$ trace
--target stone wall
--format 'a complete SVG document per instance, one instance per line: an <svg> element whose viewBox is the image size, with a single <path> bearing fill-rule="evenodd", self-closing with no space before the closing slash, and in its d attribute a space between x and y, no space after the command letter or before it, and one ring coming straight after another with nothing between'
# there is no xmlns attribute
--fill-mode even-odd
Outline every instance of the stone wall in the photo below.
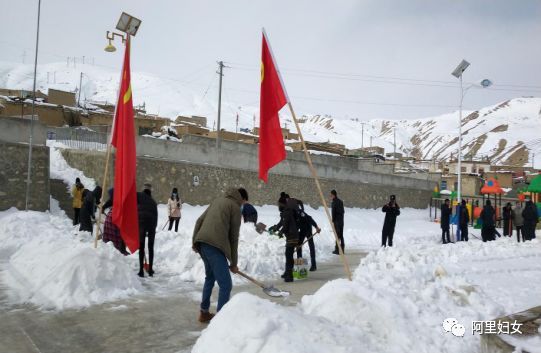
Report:
<svg viewBox="0 0 541 353"><path fill-rule="evenodd" d="M5 210L14 207L25 210L26 192L26 184L28 163L28 144L30 120L24 119L0 117L0 210ZM33 133L32 168L31 189L29 203L29 209L43 211L49 209L49 148L45 146L46 130L44 125L34 120Z"/></svg>
<svg viewBox="0 0 541 353"><path fill-rule="evenodd" d="M221 149L216 149L215 140L201 136L188 135L184 137L182 143L146 137L139 137L137 141L137 156L146 156L174 161L191 161L231 169L240 169L253 172L258 172L258 145L241 143L230 141L222 141ZM341 180L369 184L379 184L393 186L397 188L432 190L439 182L431 180L414 178L401 174L394 174L394 165L390 164L376 163L372 160L364 160L352 158L323 155L311 155L312 161L319 177L326 179ZM291 176L310 178L311 174L303 152L287 152L287 159L276 166L272 170L272 174L279 174Z"/></svg>
<svg viewBox="0 0 541 353"><path fill-rule="evenodd" d="M25 210L26 185L27 177L28 145L20 143L12 143L0 141L0 211L15 207L21 210ZM34 146L32 153L32 166L31 191L29 201L29 209L33 210L44 211L49 209L49 149L45 146Z"/></svg>
<svg viewBox="0 0 541 353"><path fill-rule="evenodd" d="M257 172L243 169L221 167L182 161L175 161L139 156L137 160L138 175L137 182L139 191L145 182L150 182L153 186L153 195L159 203L165 203L173 187L178 187L183 201L192 204L207 204L228 187L244 187L249 191L250 201L257 205L266 204L275 204L281 191L285 191L313 206L319 206L320 202L315 184L311 178L277 174L270 174L268 185L258 180ZM331 189L336 189L347 207L379 208L387 201L390 194L396 194L399 204L404 207L426 208L431 196L431 189L407 188L375 183L352 182L347 180L321 179L322 187L327 199ZM64 150L63 154L69 165L84 172L86 176L94 178L101 185L105 162L105 153L74 150ZM113 174L111 168L109 179L109 185ZM198 180L198 186L193 181L196 176Z"/></svg>

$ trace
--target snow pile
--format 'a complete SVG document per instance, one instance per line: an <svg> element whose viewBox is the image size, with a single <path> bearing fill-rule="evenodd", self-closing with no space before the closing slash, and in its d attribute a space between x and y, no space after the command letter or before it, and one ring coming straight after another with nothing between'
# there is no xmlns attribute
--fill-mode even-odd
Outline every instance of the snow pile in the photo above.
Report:
<svg viewBox="0 0 541 353"><path fill-rule="evenodd" d="M535 297L541 290L541 283L530 280L541 276L541 248L538 241L517 244L512 238L488 244L477 241L446 246L427 244L420 244L399 248L378 250L362 260L355 273L353 281L337 280L327 283L312 296L305 296L297 307L283 307L247 294L239 294L230 301L202 334L191 352L198 353L219 349L223 352L273 352L288 351L313 353L326 352L445 352L478 352L479 335L472 335L472 321L489 320L539 304ZM444 331L442 321L452 317L465 326L465 336L458 337ZM519 287L524 294L516 293Z"/></svg>
<svg viewBox="0 0 541 353"><path fill-rule="evenodd" d="M60 309L85 307L90 305L127 297L141 291L142 287L131 264L131 260L122 256L110 245L100 244L97 250L92 246L93 239L85 232L77 232L68 218L47 213L11 210L0 213L0 254L6 254L8 261L2 273L2 279L9 289L9 296L12 301L20 303L30 302L40 307Z"/></svg>
<svg viewBox="0 0 541 353"><path fill-rule="evenodd" d="M197 219L205 210L207 206L193 206L184 204L182 210L182 218L179 225L179 232L163 231L159 228L156 236L155 247L155 263L156 270L171 276L171 282L180 280L200 283L204 282L204 265L199 255L193 252L192 245L193 228ZM278 279L284 268L285 238L281 239L266 232L262 234L257 233L252 223L243 223L240 230L238 254L239 258L238 263L240 269L260 279ZM278 222L279 214L276 206L263 206L258 208L259 220L269 226ZM326 239L316 238L316 250L318 254L318 260L323 261L329 257L333 247L332 238L327 234ZM167 205L159 205L159 216L161 220L167 219ZM236 283L243 283L243 279L235 275L232 280ZM308 208L315 215L324 217L324 213ZM305 244L303 256L309 258L308 246ZM163 223L158 226L163 228Z"/></svg>

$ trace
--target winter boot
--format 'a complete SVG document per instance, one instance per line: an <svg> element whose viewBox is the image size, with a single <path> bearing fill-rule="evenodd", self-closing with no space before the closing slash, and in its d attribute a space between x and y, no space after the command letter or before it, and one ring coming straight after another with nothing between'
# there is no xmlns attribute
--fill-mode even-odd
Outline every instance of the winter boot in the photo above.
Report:
<svg viewBox="0 0 541 353"><path fill-rule="evenodd" d="M140 270L137 275L138 275L138 276L143 278L144 276L144 271L142 270Z"/></svg>
<svg viewBox="0 0 541 353"><path fill-rule="evenodd" d="M210 322L215 315L216 314L209 313L211 312L206 312L201 310L200 313L198 320L201 323L206 323Z"/></svg>
<svg viewBox="0 0 541 353"><path fill-rule="evenodd" d="M309 271L313 271L312 272L317 270L317 266L314 264L312 264L309 270Z"/></svg>
<svg viewBox="0 0 541 353"><path fill-rule="evenodd" d="M285 271L284 273L284 277L283 277L285 282L293 282L293 271Z"/></svg>

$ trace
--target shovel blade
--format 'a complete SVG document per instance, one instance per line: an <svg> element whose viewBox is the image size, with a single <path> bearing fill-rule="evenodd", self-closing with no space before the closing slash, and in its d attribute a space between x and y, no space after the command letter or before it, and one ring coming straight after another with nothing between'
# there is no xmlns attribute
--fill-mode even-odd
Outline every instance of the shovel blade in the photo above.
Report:
<svg viewBox="0 0 541 353"><path fill-rule="evenodd" d="M268 287L264 288L263 289L264 293L272 297L288 297L290 294L290 292L284 291L278 289L273 286Z"/></svg>

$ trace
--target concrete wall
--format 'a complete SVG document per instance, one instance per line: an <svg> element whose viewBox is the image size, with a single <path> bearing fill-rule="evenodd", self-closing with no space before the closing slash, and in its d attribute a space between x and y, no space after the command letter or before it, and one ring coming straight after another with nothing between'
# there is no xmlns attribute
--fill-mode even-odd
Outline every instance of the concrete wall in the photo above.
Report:
<svg viewBox="0 0 541 353"><path fill-rule="evenodd" d="M218 150L215 147L215 140L199 136L188 136L184 137L182 143L160 140L141 136L137 141L137 155L176 161L196 161L201 164L205 164L228 168L257 172L258 168L258 146L227 141L222 141L222 148ZM437 183L430 180L414 178L394 174L394 165L376 163L371 160L361 160L353 158L318 155L312 155L312 161L319 177L325 179L331 179L371 184L392 186L399 188L426 190L432 190ZM272 169L272 174L277 174L310 178L311 174L302 152L288 152L287 159Z"/></svg>
<svg viewBox="0 0 541 353"><path fill-rule="evenodd" d="M160 202L165 203L173 187L178 187L182 198L186 202L192 204L207 204L228 187L245 187L248 191L252 202L257 205L266 204L275 204L281 191L285 191L313 206L319 206L320 204L314 181L306 177L275 174L270 174L269 183L265 184L258 180L257 172L239 168L229 168L188 162L168 160L139 156L137 160L138 173L137 178L138 189L142 188L143 183L150 182L153 186L154 197ZM331 189L336 189L346 206L371 208L380 207L387 201L390 194L397 194L398 202L404 207L426 208L431 196L431 189L427 190L389 185L347 181L343 180L321 179L322 187L327 198ZM96 179L101 183L105 159L105 152L85 152L77 150L64 150L63 154L70 166L81 170L88 176ZM194 177L199 178L199 185L194 185ZM109 180L112 176L112 171Z"/></svg>
<svg viewBox="0 0 541 353"><path fill-rule="evenodd" d="M14 207L25 209L26 184L28 163L28 152L29 120L6 118L0 118L0 210L5 210ZM43 211L49 209L49 149L45 146L46 128L35 120L32 160L31 192L29 202L29 209Z"/></svg>

